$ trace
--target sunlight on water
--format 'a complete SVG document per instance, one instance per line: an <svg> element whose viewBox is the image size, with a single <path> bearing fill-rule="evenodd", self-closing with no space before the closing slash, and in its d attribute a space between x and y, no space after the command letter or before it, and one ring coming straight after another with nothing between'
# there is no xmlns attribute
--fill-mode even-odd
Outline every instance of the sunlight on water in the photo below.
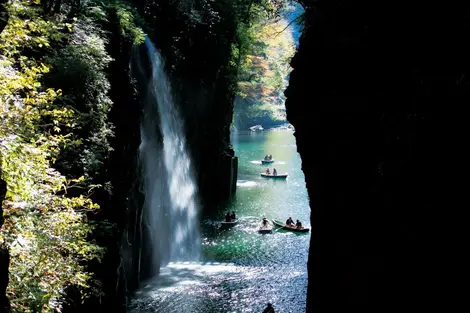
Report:
<svg viewBox="0 0 470 313"><path fill-rule="evenodd" d="M291 131L277 131L252 134L238 133L235 148L236 154L239 158L239 172L236 195L227 205L205 216L201 222L201 245L202 249L201 262L176 262L162 268L162 274L137 293L130 306L130 313L169 313L186 312L197 313L262 312L267 302L273 302L276 312L295 313L305 312L307 285L307 264L310 233L295 233L280 229L274 229L272 234L259 234L257 230L263 217L284 220L290 216L294 219L300 219L305 226L310 226L310 211L304 176L301 170L301 161L296 149L291 147L296 142ZM266 153L270 153L283 164L275 165L279 173L289 172L288 180L272 180L261 177L259 173L264 172L267 166L250 161L263 158ZM226 229L220 225L225 213L233 210L237 213L239 223Z"/></svg>
<svg viewBox="0 0 470 313"><path fill-rule="evenodd" d="M264 308L267 301L274 301L277 305L278 310L284 308L281 312L301 312L304 302L299 306L298 300L294 298L283 298L277 295L280 290L287 289L300 293L305 292L305 273L288 267L276 268L286 272L289 279L283 280L277 278L273 279L272 272L274 266L246 266L220 262L207 262L205 263L171 263L161 269L161 273L157 280L147 282L144 288L137 292L137 299L132 302L129 313L177 313L181 312L204 313L249 312L261 312Z"/></svg>

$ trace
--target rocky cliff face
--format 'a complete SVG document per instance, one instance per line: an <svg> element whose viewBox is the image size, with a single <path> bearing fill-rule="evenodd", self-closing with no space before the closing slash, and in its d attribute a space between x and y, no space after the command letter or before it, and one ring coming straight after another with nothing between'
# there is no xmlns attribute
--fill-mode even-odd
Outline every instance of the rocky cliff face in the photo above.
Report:
<svg viewBox="0 0 470 313"><path fill-rule="evenodd" d="M291 74L286 103L288 120L295 126L295 134L310 198L312 231L309 262L308 312L327 312L356 308L379 311L396 308L409 310L418 308L455 305L447 296L451 294L444 270L449 264L444 260L454 253L443 241L448 235L450 214L440 214L446 193L455 180L448 178L446 169L457 155L451 148L458 133L445 120L445 112L469 100L469 46L460 39L469 36L469 6L436 5L417 1L400 7L378 1L327 0L323 1L303 0L307 15L306 29L300 40L300 47L292 62L293 70Z"/></svg>
<svg viewBox="0 0 470 313"><path fill-rule="evenodd" d="M172 1L134 1L148 25L154 27L154 31L146 30L166 57L169 71L173 79L174 91L184 117L188 141L197 169L198 181L203 202L208 206L228 197L233 192L235 185L233 179L236 175L236 162L229 138L229 127L233 113L233 72L228 65L235 28L229 12L218 22L207 8L197 7L201 14L207 14L203 22L191 20L186 8L181 8ZM118 312L126 312L126 300L141 280L154 274L159 264L146 264L146 234L141 224L142 195L140 191L140 179L137 159L140 140L139 128L141 113L141 103L130 70L132 55L132 43L121 36L121 29L116 17L112 14L103 26L109 34L108 52L113 59L108 70L108 77L111 87L109 96L114 103L108 119L114 126L114 137L111 143L113 150L109 159L103 161L103 172L100 181L109 182L109 186L95 193L92 199L102 206L98 215L89 216L91 220L111 222L99 227L92 237L106 248L106 254L101 264L90 263L90 268L101 282L105 297L88 300L85 306L81 306L78 292L69 291L70 305L64 308L64 312L73 312L102 307ZM8 254L2 252L0 266L0 293L4 294L8 276ZM0 10L0 32L6 24L4 12Z"/></svg>
<svg viewBox="0 0 470 313"><path fill-rule="evenodd" d="M230 144L230 126L233 114L234 85L235 73L229 65L232 44L235 36L236 24L230 11L226 11L227 5L215 2L199 1L175 3L174 1L148 1L143 2L140 10L150 28L148 33L165 58L169 74L172 78L175 98L185 122L187 140L196 169L199 191L204 205L210 207L229 197L233 191L233 173L236 163L233 150Z"/></svg>
<svg viewBox="0 0 470 313"><path fill-rule="evenodd" d="M229 196L235 186L230 178L236 177L236 166L229 140L229 127L232 116L232 74L227 66L230 55L230 40L234 28L227 33L223 27L234 27L231 23L215 26L223 28L214 30L212 35L208 35L208 24L200 23L191 24L183 9L170 1L135 1L148 26L153 28L145 30L165 57L168 71L172 78L174 94L185 122L187 138L197 171L198 182L203 203L210 206ZM140 143L140 124L144 95L147 85L143 79L137 80L130 68L139 50L120 36L118 24L112 16L107 30L111 35L107 49L114 60L109 68L109 78L111 85L110 97L114 104L109 116L114 128L115 136L111 143L113 150L110 160L104 166L108 168L104 181L110 181L112 188L111 195L104 193L96 200L103 207L98 218L116 224L113 229L100 239L107 248L106 257L101 264L96 264L95 272L103 283L103 290L106 295L101 302L91 300L87 305L90 309L98 307L110 308L116 312L125 312L126 300L138 286L139 282L156 274L160 264L148 264L151 252L146 240L148 236L142 223L142 205L141 180L138 161L138 147ZM174 40L180 36L192 38L192 42L182 39ZM140 56L139 61L146 63L146 57ZM150 69L150 64L141 67Z"/></svg>

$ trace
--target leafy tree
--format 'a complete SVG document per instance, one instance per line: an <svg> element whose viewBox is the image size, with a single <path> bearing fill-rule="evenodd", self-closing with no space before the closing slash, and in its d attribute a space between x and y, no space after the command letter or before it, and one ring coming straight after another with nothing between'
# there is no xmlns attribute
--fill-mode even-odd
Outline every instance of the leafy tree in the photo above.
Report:
<svg viewBox="0 0 470 313"><path fill-rule="evenodd" d="M64 1L10 0L5 6L8 13L8 23L0 34L0 145L1 175L9 187L3 204L5 223L0 231L0 244L8 247L11 255L10 282L7 290L13 312L60 312L65 300L64 295L68 286L78 286L84 299L92 293L99 294L98 284L86 267L89 260L101 258L105 251L89 238L93 228L87 219L87 213L100 208L89 197L100 185L90 185L90 180L98 170L110 149L108 139L112 134L112 127L106 119L112 104L107 95L109 87L105 72L111 59L106 51L106 34L100 30L99 23L105 22L110 11L115 12L121 25L122 35L135 39L136 43L143 41L143 33L134 22L134 10L117 1L94 2Z"/></svg>
<svg viewBox="0 0 470 313"><path fill-rule="evenodd" d="M287 79L290 69L289 62L295 51L295 44L287 21L279 13L273 17L269 15L258 15L257 19L248 26L243 26L243 37L239 37L244 46L243 57L240 56L238 79L238 90L235 102L235 124L239 127L244 128L261 122L270 123L277 121L285 121L285 116L283 104L285 99L283 92L287 85Z"/></svg>

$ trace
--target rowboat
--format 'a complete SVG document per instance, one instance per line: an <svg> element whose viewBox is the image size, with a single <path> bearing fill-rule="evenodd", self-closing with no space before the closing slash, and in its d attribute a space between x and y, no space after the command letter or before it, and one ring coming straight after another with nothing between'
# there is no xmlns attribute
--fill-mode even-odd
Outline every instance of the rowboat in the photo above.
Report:
<svg viewBox="0 0 470 313"><path fill-rule="evenodd" d="M295 232L309 232L310 228L306 227L298 228L295 226L288 226L283 222L276 220L273 219L272 221L275 226L280 227L285 230L287 230Z"/></svg>
<svg viewBox="0 0 470 313"><path fill-rule="evenodd" d="M262 234L271 233L272 233L272 229L273 227L269 225L265 226L263 226L258 229L258 232Z"/></svg>
<svg viewBox="0 0 470 313"><path fill-rule="evenodd" d="M238 219L233 219L229 222L230 221L222 221L221 224L222 227L231 227L236 225L237 223L238 225Z"/></svg>
<svg viewBox="0 0 470 313"><path fill-rule="evenodd" d="M269 160L264 159L260 161L262 162L260 163L265 164L269 164L274 163L274 159L267 159Z"/></svg>
<svg viewBox="0 0 470 313"><path fill-rule="evenodd" d="M286 179L288 175L287 173L274 175L270 174L270 175L264 173L260 173L261 176L266 178L281 179Z"/></svg>

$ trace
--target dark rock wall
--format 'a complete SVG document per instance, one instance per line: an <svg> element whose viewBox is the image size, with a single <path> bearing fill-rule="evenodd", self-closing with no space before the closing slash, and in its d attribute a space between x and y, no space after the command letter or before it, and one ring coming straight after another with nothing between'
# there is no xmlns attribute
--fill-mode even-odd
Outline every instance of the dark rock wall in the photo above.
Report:
<svg viewBox="0 0 470 313"><path fill-rule="evenodd" d="M147 278L140 270L142 263L141 255L144 245L142 241L145 236L145 231L140 223L141 219L143 196L140 192L141 188L140 173L138 162L138 148L140 144L140 123L142 108L131 71L131 63L133 52L133 44L127 39L120 36L119 25L116 21L111 20L109 31L111 35L108 48L113 59L109 71L109 78L111 85L110 96L114 104L109 117L114 126L115 136L111 143L113 150L109 161L107 173L107 180L111 182L112 190L110 199L105 200L101 218L115 223L116 227L112 230L112 236L107 243L107 260L103 260L103 271L101 272L107 298L103 306L116 312L125 312L127 299L137 287L141 278Z"/></svg>
<svg viewBox="0 0 470 313"><path fill-rule="evenodd" d="M455 229L461 231L458 213L452 206L461 189L454 189L452 196L446 197L457 183L455 166L459 157L455 149L463 146L457 139L460 120L457 108L470 100L469 59L469 12L467 4L455 5L417 1L402 4L368 0L357 1L347 0L303 0L307 18L306 29L301 37L299 50L292 61L293 70L286 94L287 118L293 125L310 199L312 229L309 262L309 279L307 312L330 312L355 308L382 313L391 309L406 311L455 306L459 296L450 278L462 248L454 249L458 236L452 237ZM446 120L450 112L452 117L452 125Z"/></svg>
<svg viewBox="0 0 470 313"><path fill-rule="evenodd" d="M149 27L147 31L157 47L165 58L168 72L172 78L174 95L185 123L187 141L196 169L196 175L202 202L206 207L210 207L227 198L232 194L231 177L234 152L230 144L230 126L233 114L234 85L236 74L228 64L231 56L231 46L235 39L236 24L230 10L226 10L227 4L200 0L191 2L151 1L142 2L140 9ZM194 12L198 12L199 19L194 21Z"/></svg>
<svg viewBox="0 0 470 313"><path fill-rule="evenodd" d="M145 243L146 231L141 222L143 198L141 190L140 170L138 160L138 148L140 144L140 124L142 109L136 84L131 71L131 61L133 56L134 46L130 39L121 36L120 27L115 12L110 12L109 21L101 26L109 33L107 50L113 59L108 69L108 77L111 87L109 95L114 104L109 113L109 119L113 126L114 136L110 142L112 149L109 159L103 160L105 171L101 179L109 184L94 195L94 200L99 203L101 208L97 215L90 216L90 220L99 221L100 225L93 234L93 238L107 250L101 263L91 263L90 268L101 283L102 297L90 299L82 306L71 308L67 312L78 312L101 309L110 310L117 313L122 312L127 312L127 303L141 280L147 278L149 274L144 271L150 267L145 264Z"/></svg>

